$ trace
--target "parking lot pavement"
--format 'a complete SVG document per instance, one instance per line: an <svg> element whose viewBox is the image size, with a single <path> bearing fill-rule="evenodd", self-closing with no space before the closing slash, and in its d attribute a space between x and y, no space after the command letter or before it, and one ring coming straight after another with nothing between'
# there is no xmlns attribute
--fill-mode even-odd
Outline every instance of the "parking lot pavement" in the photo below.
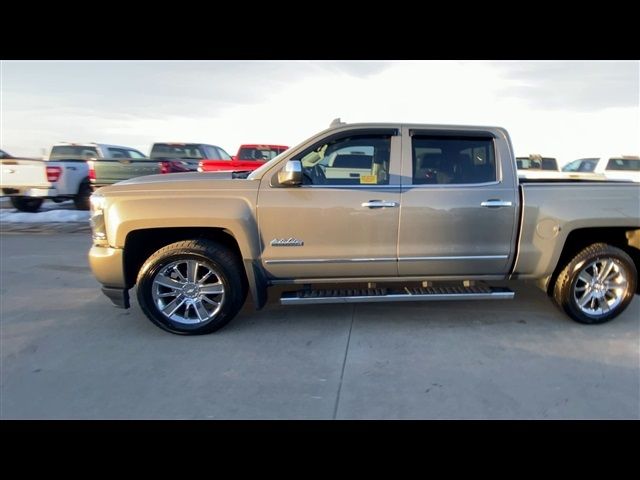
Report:
<svg viewBox="0 0 640 480"><path fill-rule="evenodd" d="M615 320L602 326L585 326L572 322L555 308L542 292L527 284L510 284L516 291L515 301L326 305L282 307L276 303L279 290L271 291L269 306L257 313L249 302L238 317L217 334L198 337L181 337L165 333L150 323L135 304L127 311L112 307L88 269L86 256L90 243L88 234L8 234L0 235L1 276L0 339L1 355L0 418L92 419L97 418L296 419L409 418L640 418L640 300L636 297L627 311Z"/></svg>

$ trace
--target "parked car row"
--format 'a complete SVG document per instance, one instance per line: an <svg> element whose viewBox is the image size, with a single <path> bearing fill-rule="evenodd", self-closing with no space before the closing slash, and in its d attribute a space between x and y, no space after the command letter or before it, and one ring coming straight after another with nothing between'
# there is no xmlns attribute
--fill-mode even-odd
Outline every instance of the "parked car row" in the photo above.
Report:
<svg viewBox="0 0 640 480"><path fill-rule="evenodd" d="M630 179L636 182L640 182L640 156L622 155L606 155L598 157L578 159L569 163L562 168L562 171L571 173L576 172L583 172L603 175L607 178L612 179L621 179L623 180Z"/></svg>
<svg viewBox="0 0 640 480"><path fill-rule="evenodd" d="M221 147L209 144L165 142L152 144L149 156L133 148L125 146L93 143L60 143L52 147L47 159L16 158L0 150L2 166L0 180L2 195L10 197L13 206L21 211L37 212L45 199L59 202L72 199L78 209L89 210L89 195L95 189L139 176L198 171L252 171L289 148L281 145L245 144L241 145L236 155L231 156Z"/></svg>
<svg viewBox="0 0 640 480"><path fill-rule="evenodd" d="M630 180L640 183L640 157L633 155L605 155L600 157L586 158L571 161L560 170L556 159L552 157L544 157L538 154L533 154L526 157L516 157L518 176L525 179L565 179L604 180L608 179L617 180Z"/></svg>

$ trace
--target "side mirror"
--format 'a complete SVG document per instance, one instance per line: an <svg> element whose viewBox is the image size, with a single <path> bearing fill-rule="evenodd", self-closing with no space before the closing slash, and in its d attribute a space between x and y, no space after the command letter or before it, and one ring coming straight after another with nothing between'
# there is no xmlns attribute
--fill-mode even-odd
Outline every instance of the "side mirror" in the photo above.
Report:
<svg viewBox="0 0 640 480"><path fill-rule="evenodd" d="M234 155L231 157L232 161L237 161L238 157L237 159L237 155Z"/></svg>
<svg viewBox="0 0 640 480"><path fill-rule="evenodd" d="M302 165L300 160L289 160L287 162L282 170L278 172L278 184L288 186L302 185Z"/></svg>

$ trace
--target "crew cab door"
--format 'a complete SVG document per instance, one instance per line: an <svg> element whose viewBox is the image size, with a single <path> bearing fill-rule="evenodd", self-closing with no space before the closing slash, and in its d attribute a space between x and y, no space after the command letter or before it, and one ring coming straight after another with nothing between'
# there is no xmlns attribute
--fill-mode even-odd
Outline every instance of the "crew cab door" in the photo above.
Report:
<svg viewBox="0 0 640 480"><path fill-rule="evenodd" d="M517 184L508 143L503 136L498 139L497 132L476 130L415 130L405 126L403 138L403 176L401 217L399 229L399 275L434 276L485 275L498 276L507 274L514 260L518 209Z"/></svg>
<svg viewBox="0 0 640 480"><path fill-rule="evenodd" d="M308 278L397 276L397 245L400 204L400 181L399 177L401 144L397 129L368 128L335 133L322 139L290 158L301 161L303 168L303 184L299 186L280 186L277 181L277 173L285 163L263 176L259 193L257 214L262 245L262 260L264 269L271 275L278 278Z"/></svg>

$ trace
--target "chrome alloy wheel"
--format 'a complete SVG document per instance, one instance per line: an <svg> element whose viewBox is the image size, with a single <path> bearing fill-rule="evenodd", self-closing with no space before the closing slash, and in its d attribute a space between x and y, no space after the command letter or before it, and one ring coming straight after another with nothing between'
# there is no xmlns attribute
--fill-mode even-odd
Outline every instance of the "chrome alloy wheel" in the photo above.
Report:
<svg viewBox="0 0 640 480"><path fill-rule="evenodd" d="M192 259L175 261L165 266L157 272L153 280L152 294L153 300L159 311L167 318L178 323L191 325L205 322L214 318L220 310L225 298L225 290L219 273L205 264Z"/></svg>
<svg viewBox="0 0 640 480"><path fill-rule="evenodd" d="M628 282L623 268L611 258L600 258L586 265L578 275L573 291L573 295L577 306L583 313L592 317L597 317L605 315L617 308L627 294Z"/></svg>

